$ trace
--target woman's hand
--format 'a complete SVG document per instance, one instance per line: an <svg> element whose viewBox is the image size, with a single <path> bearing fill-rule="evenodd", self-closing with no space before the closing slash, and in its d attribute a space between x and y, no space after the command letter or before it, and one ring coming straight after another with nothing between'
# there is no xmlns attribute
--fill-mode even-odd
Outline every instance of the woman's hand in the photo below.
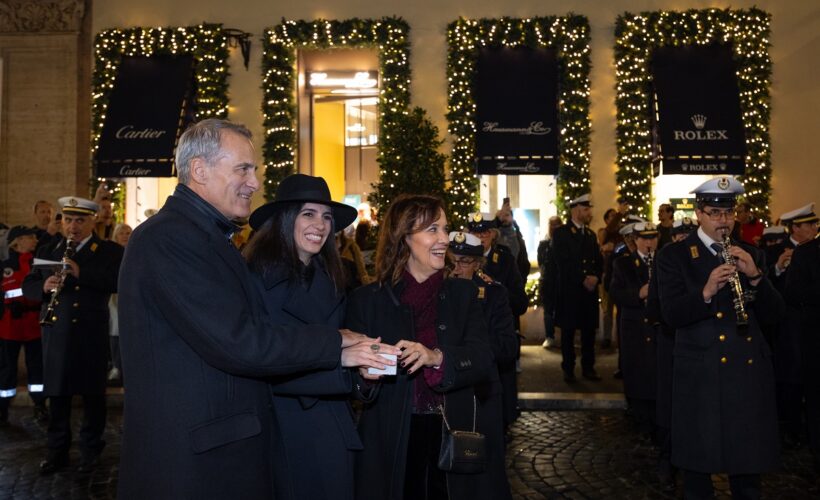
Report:
<svg viewBox="0 0 820 500"><path fill-rule="evenodd" d="M395 365L396 362L380 356L380 354L393 354L398 355L401 351L397 348L388 344L384 344L380 343L380 338L372 339L365 336L365 340L342 349L341 360L343 368L360 367L366 372L368 368L375 368L381 370L385 369L387 365Z"/></svg>
<svg viewBox="0 0 820 500"><path fill-rule="evenodd" d="M406 340L402 340L395 345L398 348L403 350L399 357L401 361L401 366L407 368L407 373L410 374L422 367L432 367L441 366L444 360L443 352L436 350L432 350L420 343Z"/></svg>

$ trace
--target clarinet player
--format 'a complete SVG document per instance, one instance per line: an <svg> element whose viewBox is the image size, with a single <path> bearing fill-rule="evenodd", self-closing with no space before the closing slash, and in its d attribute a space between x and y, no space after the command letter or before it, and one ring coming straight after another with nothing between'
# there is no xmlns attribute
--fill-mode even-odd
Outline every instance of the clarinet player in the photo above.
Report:
<svg viewBox="0 0 820 500"><path fill-rule="evenodd" d="M762 252L749 245L727 239L733 228L736 197L744 192L743 186L732 177L718 177L704 183L693 191L696 196L696 214L701 227L682 241L669 245L657 258L658 287L662 315L667 324L676 329L674 350L672 412L672 464L683 471L685 498L713 498L714 492L710 473L727 473L733 498L760 499L760 474L776 469L779 464L779 444L771 352L761 333L759 323L773 320L784 309L783 300L763 272L765 265Z"/></svg>
<svg viewBox="0 0 820 500"><path fill-rule="evenodd" d="M70 196L59 199L62 215L62 230L65 237L38 250L37 258L63 262L64 270L55 274L51 270L35 269L24 279L23 292L27 298L43 302L42 330L44 367L44 395L49 398L50 418L47 434L47 456L40 466L40 474L51 474L67 466L72 436L70 422L72 396L82 395L84 412L79 435L81 460L76 471L90 473L96 466L105 443L102 438L106 417L105 394L108 352L109 294L116 292L119 269L123 254L122 246L100 239L94 232L98 205L91 200Z"/></svg>

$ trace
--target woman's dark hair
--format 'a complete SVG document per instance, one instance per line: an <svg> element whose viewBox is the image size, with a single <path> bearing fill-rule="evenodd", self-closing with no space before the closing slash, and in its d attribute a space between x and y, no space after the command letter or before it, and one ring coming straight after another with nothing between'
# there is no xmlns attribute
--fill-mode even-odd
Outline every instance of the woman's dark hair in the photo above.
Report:
<svg viewBox="0 0 820 500"><path fill-rule="evenodd" d="M397 284L405 268L410 255L410 249L405 239L409 235L421 231L435 222L444 211L444 204L440 197L425 195L402 194L394 200L388 209L380 226L378 243L376 251L376 269L377 281L382 285L388 282L393 285Z"/></svg>
<svg viewBox="0 0 820 500"><path fill-rule="evenodd" d="M603 219L605 223L608 222L609 217L609 215L617 211L613 208L609 208L604 214Z"/></svg>
<svg viewBox="0 0 820 500"><path fill-rule="evenodd" d="M242 253L252 270L263 275L268 272L276 265L284 265L289 271L292 280L299 280L303 279L304 264L299 257L294 238L294 231L296 218L303 207L305 203L294 202L292 203L283 203L259 229L245 246ZM345 290L344 274L334 235L336 225L331 222L331 229L318 255L313 258L322 261L338 295Z"/></svg>

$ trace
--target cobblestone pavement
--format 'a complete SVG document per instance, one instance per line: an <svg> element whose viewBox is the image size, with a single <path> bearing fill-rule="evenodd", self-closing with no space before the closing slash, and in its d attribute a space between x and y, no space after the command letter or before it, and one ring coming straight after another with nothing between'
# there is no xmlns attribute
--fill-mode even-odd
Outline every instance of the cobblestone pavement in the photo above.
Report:
<svg viewBox="0 0 820 500"><path fill-rule="evenodd" d="M662 492L655 476L655 453L650 443L642 438L623 411L607 410L525 413L512 428L507 460L510 481L515 499L621 499L662 499L676 496ZM105 438L108 444L103 453L100 467L93 474L81 475L70 468L48 477L38 476L38 464L45 454L45 430L33 421L30 407L11 407L10 427L0 429L0 499L102 499L115 497L120 446L121 408L110 408ZM817 494L808 492L817 479L812 475L810 456L805 449L784 452L784 468L781 472L764 476L764 498L791 499L818 498ZM716 483L721 493L720 498L729 498L726 478L716 477ZM79 462L79 453L72 448L72 465ZM75 408L75 419L82 410Z"/></svg>

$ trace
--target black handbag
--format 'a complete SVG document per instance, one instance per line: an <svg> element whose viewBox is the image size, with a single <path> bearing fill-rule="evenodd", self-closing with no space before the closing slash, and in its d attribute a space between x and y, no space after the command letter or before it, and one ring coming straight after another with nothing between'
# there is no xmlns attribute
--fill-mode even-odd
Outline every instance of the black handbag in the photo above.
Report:
<svg viewBox="0 0 820 500"><path fill-rule="evenodd" d="M461 474L476 474L484 472L487 464L486 440L484 435L476 431L476 399L474 395L473 400L474 406L473 431L452 430L446 418L446 396L444 404L441 408L443 421L441 447L438 462L439 469L447 472Z"/></svg>

